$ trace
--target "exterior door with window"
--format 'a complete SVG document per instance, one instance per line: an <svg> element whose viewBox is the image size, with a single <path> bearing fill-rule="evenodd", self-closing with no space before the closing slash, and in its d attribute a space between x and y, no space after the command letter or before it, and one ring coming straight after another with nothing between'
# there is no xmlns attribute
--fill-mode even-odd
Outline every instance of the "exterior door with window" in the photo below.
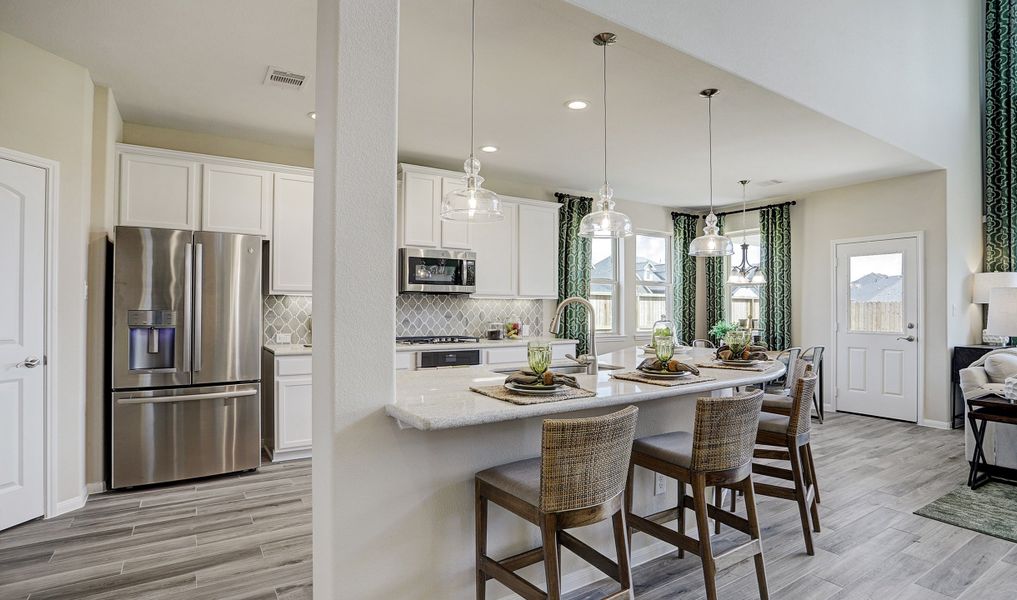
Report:
<svg viewBox="0 0 1017 600"><path fill-rule="evenodd" d="M918 377L919 251L918 238L912 237L841 243L836 244L835 279L836 283L835 310L836 385L835 392L837 410L913 422L918 420Z"/></svg>
<svg viewBox="0 0 1017 600"><path fill-rule="evenodd" d="M0 530L42 515L44 511L43 414L44 392L44 317L46 173L44 169L0 158L0 236L4 249L0 254L0 278L4 283L0 288L0 457Z"/></svg>

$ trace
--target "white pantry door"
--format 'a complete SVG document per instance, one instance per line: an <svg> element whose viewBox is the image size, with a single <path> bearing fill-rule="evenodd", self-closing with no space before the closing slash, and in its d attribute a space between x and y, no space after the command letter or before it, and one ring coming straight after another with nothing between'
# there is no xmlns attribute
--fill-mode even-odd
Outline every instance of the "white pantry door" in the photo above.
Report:
<svg viewBox="0 0 1017 600"><path fill-rule="evenodd" d="M836 244L836 410L914 422L918 419L918 373L919 247L917 237L910 237Z"/></svg>
<svg viewBox="0 0 1017 600"><path fill-rule="evenodd" d="M44 305L46 177L44 169L0 158L0 315L0 531L44 514Z"/></svg>

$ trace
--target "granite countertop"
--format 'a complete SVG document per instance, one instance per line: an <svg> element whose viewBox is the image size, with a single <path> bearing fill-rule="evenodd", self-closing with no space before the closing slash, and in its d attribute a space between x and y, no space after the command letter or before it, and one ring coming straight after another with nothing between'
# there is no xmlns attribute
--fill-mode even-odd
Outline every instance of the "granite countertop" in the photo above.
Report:
<svg viewBox="0 0 1017 600"><path fill-rule="evenodd" d="M312 352L310 345L294 344L278 344L271 343L263 345L263 348L269 352L279 356L304 355L310 355Z"/></svg>
<svg viewBox="0 0 1017 600"><path fill-rule="evenodd" d="M514 339L492 340L481 339L477 342L434 344L406 344L396 343L395 348L397 352L409 352L454 349L461 350L525 346L531 341L546 341L553 345L570 344L578 343L577 340L540 337L521 337Z"/></svg>
<svg viewBox="0 0 1017 600"><path fill-rule="evenodd" d="M676 396L685 396L769 381L782 375L786 369L778 362L765 372L703 368L701 373L717 378L713 381L670 387L620 380L611 377L611 371L602 369L597 375L575 375L581 387L598 393L596 397L569 400L530 405L517 405L492 398L470 391L469 386L495 385L503 382L506 375L493 372L484 366L444 369L431 369L396 372L396 400L386 406L386 413L397 420L401 426L425 430L442 430L619 405ZM600 355L600 363L621 366L616 372L634 369L645 356L636 346ZM690 354L676 357L687 362L712 358L714 349L689 349Z"/></svg>

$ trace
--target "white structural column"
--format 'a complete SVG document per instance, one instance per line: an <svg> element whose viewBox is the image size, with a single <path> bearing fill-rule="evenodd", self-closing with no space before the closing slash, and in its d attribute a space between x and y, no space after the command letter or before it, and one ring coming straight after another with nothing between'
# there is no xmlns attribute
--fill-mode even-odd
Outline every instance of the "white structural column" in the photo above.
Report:
<svg viewBox="0 0 1017 600"><path fill-rule="evenodd" d="M398 0L318 0L314 220L314 291L313 414L314 594L316 598L373 598L369 584L388 575L384 556L363 556L364 550L386 535L380 527L391 514L373 501L385 491L370 482L385 475L369 457L385 439L373 433L389 421L381 408L394 397L394 329L395 233L398 37ZM374 563L376 572L363 568Z"/></svg>

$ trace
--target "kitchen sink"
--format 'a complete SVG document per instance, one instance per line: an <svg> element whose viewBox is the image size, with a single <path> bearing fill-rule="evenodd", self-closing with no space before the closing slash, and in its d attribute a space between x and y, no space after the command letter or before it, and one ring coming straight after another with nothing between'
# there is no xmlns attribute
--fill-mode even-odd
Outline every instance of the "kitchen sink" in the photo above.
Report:
<svg viewBox="0 0 1017 600"><path fill-rule="evenodd" d="M578 364L567 364L569 365L552 366L551 370L557 373L564 374L586 374L586 367ZM598 368L602 371L606 371L622 369L624 367L611 364L601 363ZM506 374L513 373L521 369L517 368L502 368L492 369L495 373Z"/></svg>

